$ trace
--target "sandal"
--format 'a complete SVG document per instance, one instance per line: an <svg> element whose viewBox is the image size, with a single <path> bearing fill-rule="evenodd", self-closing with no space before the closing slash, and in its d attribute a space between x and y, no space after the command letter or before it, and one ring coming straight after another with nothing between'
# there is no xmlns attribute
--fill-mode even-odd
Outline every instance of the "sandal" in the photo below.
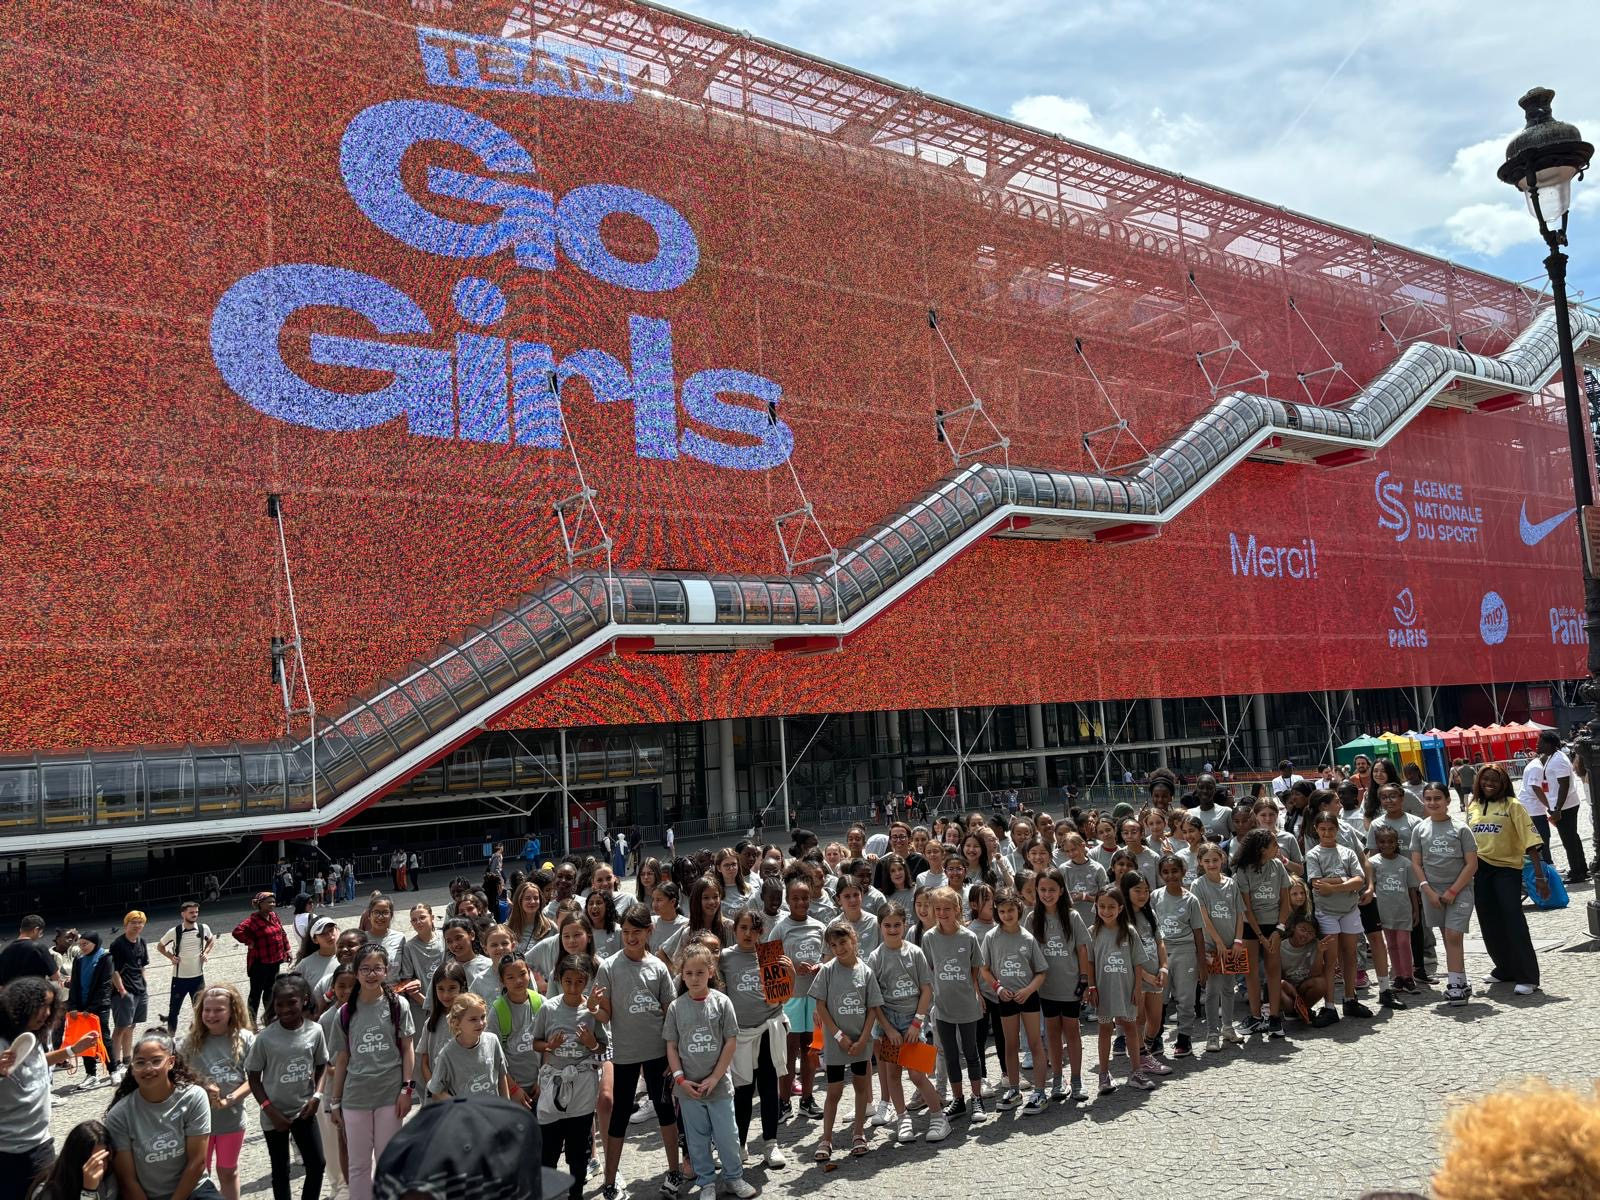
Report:
<svg viewBox="0 0 1600 1200"><path fill-rule="evenodd" d="M854 1137L851 1151L851 1155L857 1157L867 1154L869 1150L868 1140L864 1133L859 1134Z"/></svg>
<svg viewBox="0 0 1600 1200"><path fill-rule="evenodd" d="M831 1140L824 1139L820 1141L814 1154L815 1161L822 1163L828 1162L831 1158L832 1152Z"/></svg>

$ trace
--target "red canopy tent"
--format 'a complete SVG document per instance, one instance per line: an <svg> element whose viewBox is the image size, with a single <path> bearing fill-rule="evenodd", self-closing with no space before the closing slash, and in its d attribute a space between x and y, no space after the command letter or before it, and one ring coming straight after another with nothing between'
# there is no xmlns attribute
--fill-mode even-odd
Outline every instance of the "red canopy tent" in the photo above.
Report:
<svg viewBox="0 0 1600 1200"><path fill-rule="evenodd" d="M1447 757L1452 760L1459 757L1470 757L1463 735L1464 731L1458 726L1447 731L1437 728L1426 730L1426 736L1440 739L1445 745Z"/></svg>
<svg viewBox="0 0 1600 1200"><path fill-rule="evenodd" d="M1505 726L1512 754L1523 752L1531 754L1537 751L1539 727L1529 723L1510 723Z"/></svg>

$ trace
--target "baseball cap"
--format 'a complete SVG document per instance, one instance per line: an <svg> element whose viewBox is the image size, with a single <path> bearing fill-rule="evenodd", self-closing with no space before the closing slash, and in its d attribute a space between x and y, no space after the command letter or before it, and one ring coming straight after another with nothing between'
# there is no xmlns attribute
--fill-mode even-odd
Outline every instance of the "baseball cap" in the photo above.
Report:
<svg viewBox="0 0 1600 1200"><path fill-rule="evenodd" d="M570 1191L572 1176L541 1165L541 1131L532 1113L517 1102L498 1098L457 1098L427 1104L392 1137L378 1161L373 1189L375 1200L399 1200L420 1196L440 1200L556 1200Z"/></svg>
<svg viewBox="0 0 1600 1200"><path fill-rule="evenodd" d="M310 936L315 937L325 930L332 928L336 928L337 923L333 918L324 916L316 919L310 926L309 930Z"/></svg>

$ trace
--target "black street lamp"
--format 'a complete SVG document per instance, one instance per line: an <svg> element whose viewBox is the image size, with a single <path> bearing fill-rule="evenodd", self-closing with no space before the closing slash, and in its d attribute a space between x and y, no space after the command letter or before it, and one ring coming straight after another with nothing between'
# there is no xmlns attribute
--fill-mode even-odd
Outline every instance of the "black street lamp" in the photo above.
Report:
<svg viewBox="0 0 1600 1200"><path fill-rule="evenodd" d="M1592 755L1593 740L1600 731L1600 587L1592 570L1585 542L1594 498L1585 439L1586 414L1575 360L1566 287L1567 257L1565 251L1572 182L1587 170L1594 152L1575 126L1552 118L1553 90L1534 87L1518 101L1526 116L1526 127L1508 144L1505 161L1497 171L1499 179L1522 190L1550 253L1544 261L1552 286L1575 497L1579 510L1580 562L1583 568L1585 625L1588 642L1588 677L1578 693L1590 706L1590 719L1577 731L1576 752L1583 761L1592 798L1597 781L1593 771L1600 767ZM1600 839L1600 804L1590 803L1596 834Z"/></svg>

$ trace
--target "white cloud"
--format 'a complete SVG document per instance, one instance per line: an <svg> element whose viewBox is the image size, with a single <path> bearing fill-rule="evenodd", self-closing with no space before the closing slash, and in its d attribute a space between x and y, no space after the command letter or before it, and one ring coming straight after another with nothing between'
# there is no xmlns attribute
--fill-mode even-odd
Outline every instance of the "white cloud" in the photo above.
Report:
<svg viewBox="0 0 1600 1200"><path fill-rule="evenodd" d="M1600 125L1584 115L1600 112L1600 74L1585 69L1581 57L1552 58L1540 38L1507 38L1504 21L1486 20L1474 0L1355 0L1323 6L1285 5L1266 0L1092 0L1064 6L1051 0L879 0L679 0L695 11L918 88L1160 167L1402 244L1430 248L1516 278L1538 272L1537 228L1494 173L1520 120L1515 98L1532 83L1557 89L1556 114L1595 135ZM1600 280L1599 171L1575 189L1572 256L1575 280ZM1559 0L1520 0L1514 21L1520 29L1557 28L1571 13Z"/></svg>
<svg viewBox="0 0 1600 1200"><path fill-rule="evenodd" d="M1460 208L1442 223L1453 245L1489 257L1496 257L1512 246L1539 240L1536 223L1522 203L1476 203Z"/></svg>
<svg viewBox="0 0 1600 1200"><path fill-rule="evenodd" d="M1174 170L1176 164L1192 157L1197 147L1210 140L1210 133L1201 122L1185 112L1170 118L1157 106L1125 124L1109 125L1096 116L1087 102L1077 97L1054 95L1037 95L1024 98L1012 104L1009 115L1019 121L1082 143L1154 165Z"/></svg>

